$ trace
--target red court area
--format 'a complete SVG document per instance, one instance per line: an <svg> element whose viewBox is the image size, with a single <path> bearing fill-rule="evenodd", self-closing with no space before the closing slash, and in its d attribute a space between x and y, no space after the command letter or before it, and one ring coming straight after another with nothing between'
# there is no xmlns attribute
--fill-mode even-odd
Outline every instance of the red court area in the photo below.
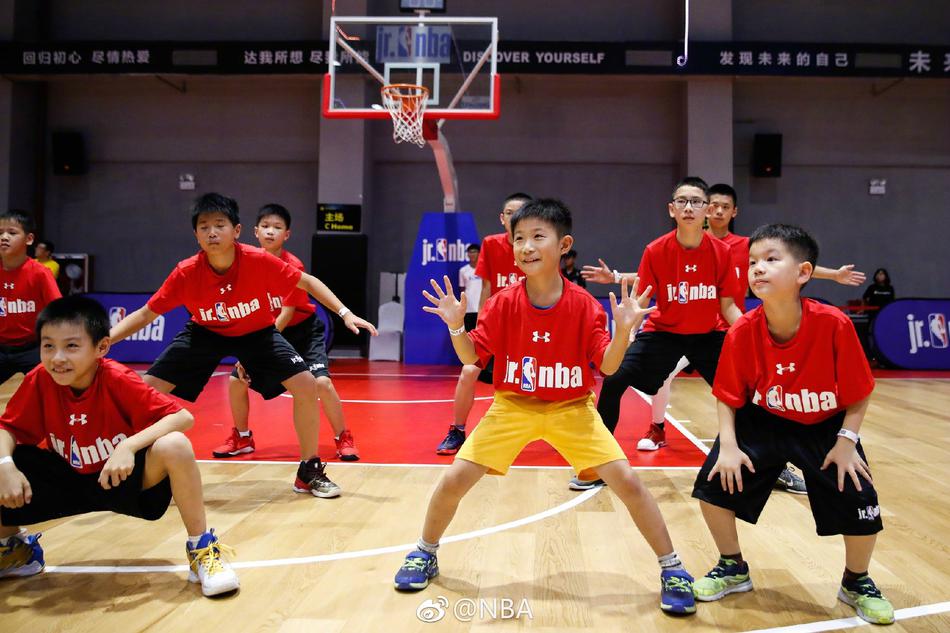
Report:
<svg viewBox="0 0 950 633"><path fill-rule="evenodd" d="M452 401L458 374L455 368L443 366L423 366L349 359L332 361L333 382L342 400L347 423L354 433L362 463L395 464L449 464L453 457L435 455L435 448L445 435L452 418ZM653 453L637 452L636 442L646 430L650 417L649 405L631 389L624 400L617 436L633 466L654 467L699 467L705 454L671 424L667 425L668 447ZM299 454L292 419L292 398L281 397L265 402L252 391L250 422L256 444L256 452L243 456L250 460L296 461ZM220 367L221 375L214 376L195 404L186 403L196 418L195 427L188 432L199 459L212 459L212 450L226 439L232 426L227 389L229 367ZM526 447L515 464L525 466L567 466L566 462L544 442L535 442ZM490 405L493 388L479 382L476 391L476 401L467 424L471 430ZM329 461L336 461L331 426L321 413L320 456ZM221 461L239 461L240 457Z"/></svg>

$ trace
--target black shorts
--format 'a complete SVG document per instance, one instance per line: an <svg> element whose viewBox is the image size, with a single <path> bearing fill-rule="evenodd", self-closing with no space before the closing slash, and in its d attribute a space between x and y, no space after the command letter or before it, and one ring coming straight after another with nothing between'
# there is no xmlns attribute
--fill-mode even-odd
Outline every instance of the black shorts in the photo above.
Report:
<svg viewBox="0 0 950 633"><path fill-rule="evenodd" d="M328 366L328 358L325 345L325 326L322 320L314 314L298 324L286 327L281 333L286 340L303 359L311 373L316 377L330 377ZM259 379L248 371L248 375L251 379L250 388L258 392L267 400L283 393L287 389L278 381L270 380L266 377ZM231 376L238 377L236 368L232 371Z"/></svg>
<svg viewBox="0 0 950 633"><path fill-rule="evenodd" d="M135 465L131 473L119 486L104 490L98 482L99 473L80 474L60 456L50 451L29 445L18 445L13 452L14 465L25 475L32 489L32 501L18 509L0 508L0 521L5 526L26 526L58 518L100 511L108 511L152 521L160 519L166 511L172 498L170 482L167 477L147 490L142 489L147 447L135 453Z"/></svg>
<svg viewBox="0 0 950 633"><path fill-rule="evenodd" d="M478 381L487 384L492 385L493 383L494 357L493 356L489 358L484 369L481 370L478 376Z"/></svg>
<svg viewBox="0 0 950 633"><path fill-rule="evenodd" d="M607 428L613 433L619 420L620 402L629 386L654 396L682 357L686 357L694 369L698 371L708 384L712 386L725 334L724 330L698 334L679 334L667 332L650 331L637 333L635 341L628 347L620 366L614 374L605 377L597 403L597 408Z"/></svg>
<svg viewBox="0 0 950 633"><path fill-rule="evenodd" d="M26 374L34 368L40 363L39 347L37 343L31 343L20 346L0 346L0 384L5 382L14 375L18 373Z"/></svg>
<svg viewBox="0 0 950 633"><path fill-rule="evenodd" d="M464 324L466 331L470 332L476 328L477 324L478 312L467 312L464 316Z"/></svg>
<svg viewBox="0 0 950 633"><path fill-rule="evenodd" d="M222 336L189 321L148 370L147 374L175 385L172 395L194 402L224 357L235 356L249 373L265 383L279 384L308 369L304 360L285 338L272 326L241 336ZM279 393L264 394L265 399L276 397Z"/></svg>
<svg viewBox="0 0 950 633"><path fill-rule="evenodd" d="M844 492L838 492L837 469L832 465L822 472L821 467L827 454L835 444L845 415L843 411L818 424L806 425L790 421L773 414L756 405L749 404L736 411L736 434L739 448L748 455L756 471L752 473L742 468L743 491L732 494L722 490L719 475L707 482L708 475L718 459L720 445L718 437L696 479L692 496L716 506L735 511L737 518L755 524L773 489L776 479L790 461L803 471L812 513L818 535L872 535L883 529L877 495L872 482L862 479L862 490L858 491L849 475L845 476ZM857 446L858 453L867 461L860 441Z"/></svg>

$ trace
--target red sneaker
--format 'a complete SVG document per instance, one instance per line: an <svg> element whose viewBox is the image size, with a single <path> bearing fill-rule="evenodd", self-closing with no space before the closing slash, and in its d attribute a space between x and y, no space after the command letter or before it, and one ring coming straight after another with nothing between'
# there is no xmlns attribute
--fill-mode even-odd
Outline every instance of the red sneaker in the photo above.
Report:
<svg viewBox="0 0 950 633"><path fill-rule="evenodd" d="M666 445L665 434L665 427L660 427L652 422L646 434L646 435L638 441L637 450L644 451L654 451Z"/></svg>
<svg viewBox="0 0 950 633"><path fill-rule="evenodd" d="M337 455L342 461L357 461L360 459L358 449L356 448L354 439L351 432L348 428L341 433L339 439L335 439Z"/></svg>
<svg viewBox="0 0 950 633"><path fill-rule="evenodd" d="M252 434L247 437L242 437L236 428L232 428L231 436L221 445L215 448L212 453L215 458L226 458L248 453L254 452L255 446Z"/></svg>

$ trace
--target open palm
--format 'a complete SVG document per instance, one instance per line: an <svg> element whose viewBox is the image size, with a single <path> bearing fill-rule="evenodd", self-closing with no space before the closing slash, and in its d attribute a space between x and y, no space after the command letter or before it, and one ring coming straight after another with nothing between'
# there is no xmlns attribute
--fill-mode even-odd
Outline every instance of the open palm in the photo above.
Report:
<svg viewBox="0 0 950 633"><path fill-rule="evenodd" d="M430 278L430 282L435 292L435 296L423 289L422 295L436 307L423 306L424 311L438 315L448 326L455 328L463 325L467 302L464 290L458 300L454 295L454 289L448 276L444 276L445 291L440 287L436 280Z"/></svg>
<svg viewBox="0 0 950 633"><path fill-rule="evenodd" d="M642 294L637 295L639 280L632 282L628 295L628 281L624 277L621 281L621 288L620 301L618 302L614 293L609 292L611 310L617 330L635 330L642 322L646 315L655 310L655 306L647 308L652 287L648 285Z"/></svg>

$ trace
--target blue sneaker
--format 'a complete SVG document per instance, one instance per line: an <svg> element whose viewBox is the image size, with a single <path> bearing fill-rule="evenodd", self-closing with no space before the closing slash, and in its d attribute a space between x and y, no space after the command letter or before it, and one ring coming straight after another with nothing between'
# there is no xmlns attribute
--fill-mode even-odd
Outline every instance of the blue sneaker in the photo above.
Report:
<svg viewBox="0 0 950 633"><path fill-rule="evenodd" d="M452 455L458 452L465 440L465 434L464 430L460 429L453 425L450 425L450 430L444 439L436 449L436 453L440 455Z"/></svg>
<svg viewBox="0 0 950 633"><path fill-rule="evenodd" d="M37 543L41 533L31 534L20 533L11 537L7 545L0 545L0 577L23 577L38 574L43 571L45 564L43 548Z"/></svg>
<svg viewBox="0 0 950 633"><path fill-rule="evenodd" d="M405 591L418 591L426 588L430 580L439 574L437 556L421 550L416 550L407 555L403 564L395 575L395 589Z"/></svg>
<svg viewBox="0 0 950 633"><path fill-rule="evenodd" d="M693 578L685 570L675 569L661 571L661 596L660 607L664 612L674 614L693 614L696 610L692 586Z"/></svg>

